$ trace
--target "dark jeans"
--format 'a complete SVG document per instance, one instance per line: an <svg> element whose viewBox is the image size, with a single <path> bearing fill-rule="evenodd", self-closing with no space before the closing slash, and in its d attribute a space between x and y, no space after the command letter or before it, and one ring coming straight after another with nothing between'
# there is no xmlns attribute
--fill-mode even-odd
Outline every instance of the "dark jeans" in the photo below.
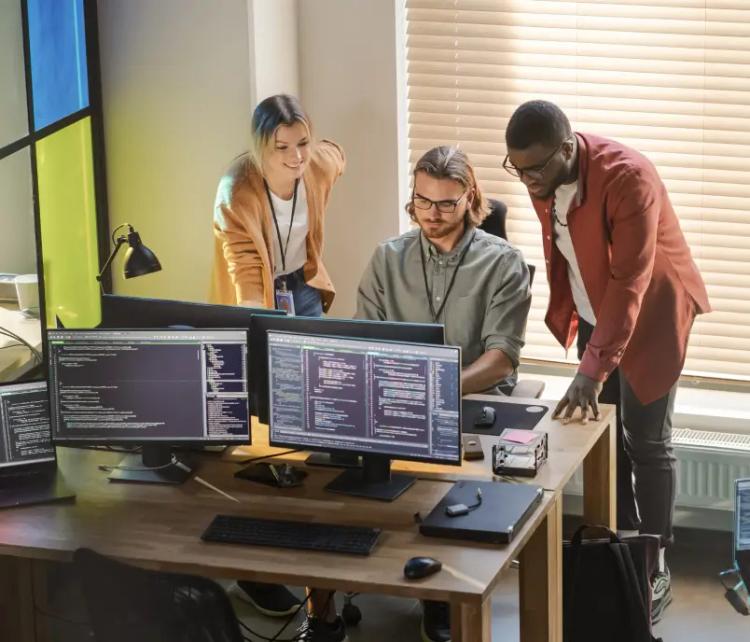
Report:
<svg viewBox="0 0 750 642"><path fill-rule="evenodd" d="M282 277L278 277L275 282L275 287L280 288L282 278L286 280L287 288L293 295L296 316L319 317L323 314L322 302L320 292L306 283L304 279L303 268Z"/></svg>
<svg viewBox="0 0 750 642"><path fill-rule="evenodd" d="M676 460L671 443L672 419L677 382L665 396L651 403L644 405L639 402L628 383L617 367L604 383L599 399L601 403L615 404L617 408L617 512L618 528L624 530L638 530L642 533L660 535L664 546L673 540L672 529L676 488ZM578 337L578 355L580 360L593 331L593 326L580 319Z"/></svg>

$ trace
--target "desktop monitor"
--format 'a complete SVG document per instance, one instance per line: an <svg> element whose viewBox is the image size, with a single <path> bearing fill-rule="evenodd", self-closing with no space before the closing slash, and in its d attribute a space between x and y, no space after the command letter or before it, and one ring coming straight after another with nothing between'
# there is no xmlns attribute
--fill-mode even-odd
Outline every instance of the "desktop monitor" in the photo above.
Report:
<svg viewBox="0 0 750 642"><path fill-rule="evenodd" d="M53 439L57 443L71 446L92 445L140 446L141 462L130 458L114 469L111 480L180 483L189 476L191 470L171 453L174 445L249 444L250 440L247 378L246 373L247 331L234 329L150 329L88 330L48 330L50 407Z"/></svg>
<svg viewBox="0 0 750 642"><path fill-rule="evenodd" d="M252 314L263 314L273 316L286 316L284 311L249 307L211 304L105 294L101 301L101 317L100 328L163 328L171 326L186 326L198 328L248 328Z"/></svg>
<svg viewBox="0 0 750 642"><path fill-rule="evenodd" d="M750 588L750 478L735 480L735 513L734 552L735 562L746 587Z"/></svg>
<svg viewBox="0 0 750 642"><path fill-rule="evenodd" d="M276 446L359 454L363 460L363 468L346 470L325 488L332 491L390 501L406 490L415 480L411 476L390 474L391 458L457 465L461 463L461 352L459 347L299 334L268 331L268 375L270 391L270 444Z"/></svg>
<svg viewBox="0 0 750 642"><path fill-rule="evenodd" d="M261 423L268 424L270 419L269 404L268 353L267 332L272 331L282 331L313 335L360 338L389 341L398 341L440 345L444 345L444 326L439 324L428 324L327 318L319 318L284 316L269 316L263 315L252 315L249 330L249 374L252 390L252 406Z"/></svg>
<svg viewBox="0 0 750 642"><path fill-rule="evenodd" d="M0 487L4 479L37 470L55 469L56 465L55 449L51 440L47 386L46 381L26 383L0 385Z"/></svg>

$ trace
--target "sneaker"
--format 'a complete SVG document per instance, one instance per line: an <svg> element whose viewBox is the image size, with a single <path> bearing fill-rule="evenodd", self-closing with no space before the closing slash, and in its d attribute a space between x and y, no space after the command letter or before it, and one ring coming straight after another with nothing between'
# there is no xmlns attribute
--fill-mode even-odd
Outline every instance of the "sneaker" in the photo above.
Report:
<svg viewBox="0 0 750 642"><path fill-rule="evenodd" d="M285 617L295 613L300 605L300 600L293 595L285 586L281 585L261 583L246 581L240 581L230 586L227 593L252 606L262 614L271 617Z"/></svg>
<svg viewBox="0 0 750 642"><path fill-rule="evenodd" d="M333 622L328 623L318 618L308 616L299 629L294 639L306 642L348 642L345 625L340 615Z"/></svg>
<svg viewBox="0 0 750 642"><path fill-rule="evenodd" d="M423 601L423 614L421 630L421 634L423 642L450 642L451 638L450 613L450 608L448 602L427 601Z"/></svg>
<svg viewBox="0 0 750 642"><path fill-rule="evenodd" d="M651 585L652 591L651 618L652 625L658 623L662 618L664 611L672 603L671 579L671 575L668 568L665 567L665 571L655 573L652 579Z"/></svg>

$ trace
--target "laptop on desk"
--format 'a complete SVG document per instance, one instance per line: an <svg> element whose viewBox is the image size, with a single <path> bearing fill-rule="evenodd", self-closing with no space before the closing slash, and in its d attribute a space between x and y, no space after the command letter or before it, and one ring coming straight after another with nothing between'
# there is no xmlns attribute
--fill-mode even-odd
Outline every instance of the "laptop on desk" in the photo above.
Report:
<svg viewBox="0 0 750 642"><path fill-rule="evenodd" d="M66 486L57 468L55 449L51 439L49 408L46 382L0 384L0 508L4 508L71 499L75 496Z"/></svg>

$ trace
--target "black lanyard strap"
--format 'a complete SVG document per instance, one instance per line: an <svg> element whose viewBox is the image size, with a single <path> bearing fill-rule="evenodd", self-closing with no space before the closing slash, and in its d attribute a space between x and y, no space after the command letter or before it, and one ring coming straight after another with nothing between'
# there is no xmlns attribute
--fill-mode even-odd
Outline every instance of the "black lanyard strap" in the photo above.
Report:
<svg viewBox="0 0 750 642"><path fill-rule="evenodd" d="M436 313L433 302L432 291L428 284L426 265L424 254L424 249L422 246L422 233L420 229L419 242L423 276L425 289L432 318L434 323L438 323L454 285L458 271L462 265L467 254L476 235L476 231L474 231L466 246L460 254L459 259L451 277L448 287L444 295L442 303Z"/></svg>
<svg viewBox="0 0 750 642"><path fill-rule="evenodd" d="M264 178L264 185L272 215L278 239L282 263L282 271L286 272L286 259L295 213L298 193L299 179L295 179L291 217L285 244L282 244L281 234L277 217L275 211L270 190L268 185Z"/></svg>

